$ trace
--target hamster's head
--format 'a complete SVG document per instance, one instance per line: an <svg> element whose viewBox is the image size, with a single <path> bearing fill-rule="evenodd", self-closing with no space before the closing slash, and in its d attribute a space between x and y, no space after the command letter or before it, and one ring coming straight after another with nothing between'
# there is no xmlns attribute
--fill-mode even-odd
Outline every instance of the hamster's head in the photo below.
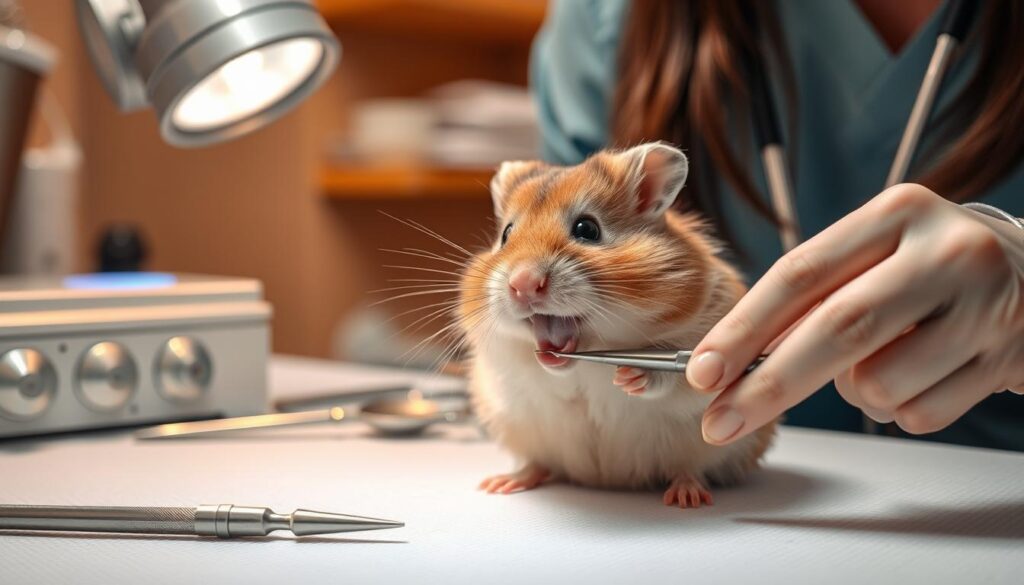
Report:
<svg viewBox="0 0 1024 585"><path fill-rule="evenodd" d="M537 350L565 352L649 341L646 333L667 320L679 320L694 305L687 298L700 288L701 258L671 226L666 213L685 183L689 167L684 153L663 143L651 143L620 151L604 151L573 167L557 167L538 162L504 162L490 184L498 227L493 247L475 257L465 270L461 281L459 318L469 340L479 343L495 337L512 337L534 343ZM569 367L569 360L538 352L539 362L551 371Z"/></svg>

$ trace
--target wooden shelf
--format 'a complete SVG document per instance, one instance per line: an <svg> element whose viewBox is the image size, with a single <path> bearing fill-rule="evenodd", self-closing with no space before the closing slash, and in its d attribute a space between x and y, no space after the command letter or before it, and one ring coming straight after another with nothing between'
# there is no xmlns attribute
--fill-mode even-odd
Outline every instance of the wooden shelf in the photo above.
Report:
<svg viewBox="0 0 1024 585"><path fill-rule="evenodd" d="M335 28L398 33L405 35L464 40L493 44L528 44L543 23L547 0L317 0L317 4L323 15Z"/></svg>
<svg viewBox="0 0 1024 585"><path fill-rule="evenodd" d="M325 197L342 200L437 198L485 198L489 196L488 184L495 170L489 168L473 169L452 169L439 167L395 166L367 166L331 165L321 174L321 188Z"/></svg>

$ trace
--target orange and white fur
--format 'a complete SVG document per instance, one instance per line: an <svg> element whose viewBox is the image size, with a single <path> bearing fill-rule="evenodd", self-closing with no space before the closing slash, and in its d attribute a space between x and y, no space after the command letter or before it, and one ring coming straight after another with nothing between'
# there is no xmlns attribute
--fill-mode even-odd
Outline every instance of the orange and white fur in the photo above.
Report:
<svg viewBox="0 0 1024 585"><path fill-rule="evenodd" d="M659 142L620 151L603 151L574 167L557 167L538 162L506 162L490 183L499 230L495 247L474 257L461 279L459 320L471 349L470 386L476 410L491 435L522 462L515 472L486 479L480 488L501 494L530 489L550 479L603 488L666 488L664 503L688 508L712 503L707 485L735 483L756 465L772 439L774 424L729 446L711 446L702 441L701 416L712 397L690 389L683 376L558 359L535 350L577 350L651 347L692 348L745 292L737 271L716 256L715 244L704 234L699 218L669 210L685 182L689 166L683 152Z"/></svg>

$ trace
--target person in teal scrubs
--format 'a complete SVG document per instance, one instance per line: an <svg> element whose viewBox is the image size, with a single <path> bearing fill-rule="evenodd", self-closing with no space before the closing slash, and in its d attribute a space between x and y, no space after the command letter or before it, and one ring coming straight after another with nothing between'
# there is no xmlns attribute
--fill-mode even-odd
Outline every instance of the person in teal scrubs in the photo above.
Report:
<svg viewBox="0 0 1024 585"><path fill-rule="evenodd" d="M778 0L760 5L772 11L788 68L766 63L778 104L797 104L796 111L780 106L795 169L793 179L798 220L807 242L783 256L776 226L728 181L719 165L704 161L715 185L715 224L753 287L743 301L699 344L687 375L694 388L719 394L704 416L704 438L713 444L733 441L785 410L788 424L853 431L865 429L865 416L878 422L883 432L977 446L1024 451L1024 355L1024 232L1007 222L981 215L922 185L907 184L881 191L933 49L945 6L940 0L915 0L896 3L865 0ZM657 8L657 0L554 0L531 57L531 84L538 107L545 160L555 164L576 164L598 149L625 145L614 133L623 84L637 82L621 60L644 31L636 28L633 11ZM993 205L1016 217L1024 216L1024 141L993 146L991 158L975 157L985 164L953 170L970 180L997 166L999 175L967 198ZM934 122L972 82L974 73L985 64L985 32L1024 21L1019 5L997 3L1006 12L979 14L936 100ZM735 154L761 195L767 191L757 152L744 153ZM701 21L696 7L689 20L679 21L684 46L697 47ZM1005 120L1007 137L1024 134L1024 107L1009 104ZM699 147L668 132L632 135L631 141L667 139L696 154ZM995 67L1024 69L1017 27L1005 48L1018 62ZM933 156L935 143L948 137L927 132L913 171L923 157ZM753 375L740 377L743 366L766 349L773 353ZM651 37L663 38L674 24L651 19ZM729 123L732 142L741 143L746 126ZM687 62L652 51L649 58L661 64ZM699 91L694 77L677 95ZM679 97L678 115L693 114ZM679 5L698 7L706 3L680 0ZM665 6L664 14L686 13Z"/></svg>

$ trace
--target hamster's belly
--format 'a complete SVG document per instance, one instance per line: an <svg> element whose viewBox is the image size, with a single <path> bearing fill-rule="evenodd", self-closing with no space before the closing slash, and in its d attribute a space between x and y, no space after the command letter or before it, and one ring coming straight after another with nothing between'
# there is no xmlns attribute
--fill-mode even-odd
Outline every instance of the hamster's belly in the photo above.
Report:
<svg viewBox="0 0 1024 585"><path fill-rule="evenodd" d="M628 396L610 382L614 371L599 365L579 364L563 375L554 375L541 368L530 355L530 362L511 359L505 353L499 362L480 355L474 363L473 385L483 419L494 437L505 447L523 459L540 464L573 482L596 487L634 488L657 485L683 474L701 476L725 456L722 451L703 442L700 432L700 417L708 398L683 391L663 398L649 399Z"/></svg>

